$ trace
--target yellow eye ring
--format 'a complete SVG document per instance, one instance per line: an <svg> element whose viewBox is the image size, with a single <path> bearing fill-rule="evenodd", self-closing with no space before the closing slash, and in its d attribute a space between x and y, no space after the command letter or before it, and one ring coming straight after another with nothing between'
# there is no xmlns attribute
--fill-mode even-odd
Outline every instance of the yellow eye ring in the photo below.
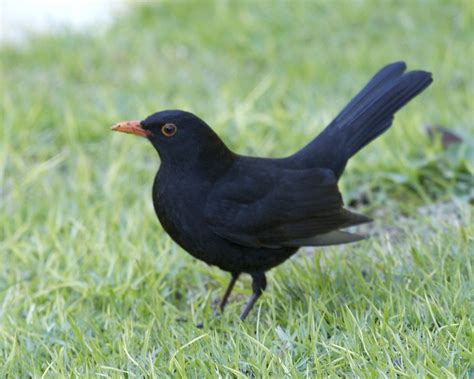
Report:
<svg viewBox="0 0 474 379"><path fill-rule="evenodd" d="M168 124L163 125L161 129L162 134L167 137L171 137L175 135L177 131L177 127L176 125L171 123L166 123Z"/></svg>

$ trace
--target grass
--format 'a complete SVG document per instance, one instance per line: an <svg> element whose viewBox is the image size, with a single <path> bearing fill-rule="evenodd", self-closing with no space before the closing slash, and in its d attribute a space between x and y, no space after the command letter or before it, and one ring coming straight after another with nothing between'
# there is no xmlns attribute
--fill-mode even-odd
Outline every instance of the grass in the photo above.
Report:
<svg viewBox="0 0 474 379"><path fill-rule="evenodd" d="M348 377L470 377L474 371L473 286L474 236L472 213L473 133L473 13L470 1L398 2L392 1L330 2L198 2L131 5L108 26L82 32L60 29L51 34L31 35L20 45L0 47L2 78L2 124L0 131L0 377ZM366 199L358 210L377 218L371 239L351 246L302 251L293 259L269 273L269 288L245 324L236 319L250 292L249 278L240 280L226 312L221 317L214 314L215 305L229 279L227 274L196 261L175 245L163 231L153 213L150 194L153 177L159 162L151 146L139 139L111 134L108 127L120 119L140 118L163 108L180 108L193 111L209 122L232 148L241 153L265 156L285 156L302 146L326 125L377 69L388 62L405 59L411 67L432 70L436 83L398 115L392 130L353 158L341 182L346 201ZM431 142L422 128L427 124L440 124L461 136L464 142L445 151L438 140Z"/></svg>

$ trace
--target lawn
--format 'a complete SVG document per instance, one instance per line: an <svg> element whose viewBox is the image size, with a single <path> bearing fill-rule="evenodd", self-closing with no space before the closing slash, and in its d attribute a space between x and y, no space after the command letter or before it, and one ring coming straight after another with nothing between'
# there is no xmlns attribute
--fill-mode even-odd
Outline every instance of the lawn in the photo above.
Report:
<svg viewBox="0 0 474 379"><path fill-rule="evenodd" d="M241 1L140 3L116 14L111 25L95 25L81 32L64 29L41 35L30 35L21 44L1 46L0 209L0 377L252 377L435 377L464 378L474 375L474 225L473 221L474 123L474 15L471 1L356 1L313 2L267 1ZM246 321L238 322L238 315L251 291L249 278L240 279L224 315L216 315L215 308L230 275L193 259L170 240L156 219L151 202L151 184L160 159L147 141L110 132L109 126L123 119L137 119L164 108L189 109L207 120L233 150L243 154L278 157L290 154L312 139L379 68L395 60L405 60L410 68L433 71L434 84L399 113L391 130L352 159L340 183L347 203L376 220L373 225L362 230L372 238L348 246L304 250L268 275L268 289ZM426 125L440 125L458 135L463 141L443 149L439 135L432 139L425 132Z"/></svg>

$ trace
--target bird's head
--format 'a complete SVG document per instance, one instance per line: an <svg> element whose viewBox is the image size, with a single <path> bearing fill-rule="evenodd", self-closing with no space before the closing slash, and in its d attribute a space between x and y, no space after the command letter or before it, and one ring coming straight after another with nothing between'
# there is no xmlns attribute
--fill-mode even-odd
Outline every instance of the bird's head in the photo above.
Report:
<svg viewBox="0 0 474 379"><path fill-rule="evenodd" d="M210 159L218 159L232 154L227 148L214 131L201 119L191 113L179 110L165 110L153 114L141 121L126 121L115 124L112 128L112 130L136 135L147 138L153 145L158 152L163 163L177 164L183 167L187 166L195 161L206 161Z"/></svg>

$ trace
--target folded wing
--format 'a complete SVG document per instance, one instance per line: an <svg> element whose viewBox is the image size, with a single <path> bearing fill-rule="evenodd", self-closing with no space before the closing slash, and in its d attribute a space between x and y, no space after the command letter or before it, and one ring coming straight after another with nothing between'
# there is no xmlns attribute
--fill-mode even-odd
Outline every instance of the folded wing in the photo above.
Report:
<svg viewBox="0 0 474 379"><path fill-rule="evenodd" d="M344 209L342 198L337 186L337 180L331 170L318 168L295 170L264 165L259 170L256 166L248 167L244 164L236 164L221 181L217 182L207 200L205 211L207 223L216 234L232 242L246 246L275 248L284 247L317 246L345 243L361 240L363 237L338 230L338 229L370 221L368 217Z"/></svg>

